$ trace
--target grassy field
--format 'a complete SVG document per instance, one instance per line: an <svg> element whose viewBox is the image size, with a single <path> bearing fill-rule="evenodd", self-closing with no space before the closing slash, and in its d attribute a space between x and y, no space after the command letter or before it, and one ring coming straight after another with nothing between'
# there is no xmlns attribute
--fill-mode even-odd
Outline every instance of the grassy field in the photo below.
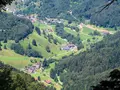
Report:
<svg viewBox="0 0 120 90"><path fill-rule="evenodd" d="M14 52L15 51L9 50L4 50L0 51L0 61L1 61L14 67L19 68L17 69L23 68L29 64L30 62L30 58L28 57L19 55Z"/></svg>
<svg viewBox="0 0 120 90"><path fill-rule="evenodd" d="M27 48L29 43L30 43L33 49L41 53L44 58L51 58L60 59L64 56L69 56L72 52L65 51L61 51L60 48L62 44L67 43L68 43L68 42L55 34L55 25L53 25L41 24L37 22L33 24L38 27L39 27L41 31L48 29L52 29L53 31L54 32L48 34L54 35L53 36L54 38L58 40L59 43L57 45L53 43L53 40L51 43L45 38L43 34L42 35L38 35L36 31L34 30L32 34L31 34L26 38L25 39L20 41L20 43L23 47L25 49ZM0 60L4 61L4 62L9 64L18 68L21 68L28 64L30 59L29 57L19 55L15 53L12 50L8 49L9 50L4 50L0 52L1 56L0 54ZM93 43L97 42L97 40L93 40L93 36L89 35L89 33L93 32L93 30L89 28L85 27L84 27L82 31L83 32L79 32L80 36L81 39L85 47L86 47L88 42L87 43L87 39L90 39L91 42L89 43ZM77 36L78 32L74 31L69 28L66 27L64 28L66 32L71 34L75 36ZM5 45L9 48L10 48L11 44L15 42L13 41L7 41L9 42ZM32 40L35 39L37 42L37 46L33 46L32 44ZM50 47L51 53L48 53L46 50L46 46L49 46ZM98 41L102 39L101 38L100 36L96 36L97 39L98 37ZM76 24L74 23L72 24L70 25L72 25ZM4 43L1 44L3 44L2 48L4 45ZM20 63L18 64L15 63Z"/></svg>
<svg viewBox="0 0 120 90"><path fill-rule="evenodd" d="M72 53L73 52L62 51L60 50L61 44L67 43L68 42L64 40L60 37L58 36L54 33L55 32L51 33L55 39L57 39L59 43L57 45L53 43L53 40L51 44L48 40L48 39L45 38L43 34L42 35L38 35L36 31L34 30L32 34L31 34L26 38L23 40L22 40L19 42L23 47L25 49L27 48L29 43L30 43L32 48L37 51L41 53L44 58L51 58L51 57L56 59L60 59L61 58L65 55L68 55ZM26 56L22 56L15 53L14 51L10 50L10 47L12 43L16 43L13 41L9 41L5 44L5 43L2 43L2 49L4 46L5 45L7 46L7 50L4 50L0 51L0 60L17 68L22 68L27 65L28 65L28 64L30 60L30 58ZM55 28L55 26L53 25L49 26L51 25L41 24L40 25L41 30L44 30L52 27ZM35 39L37 43L37 46L32 45L32 40ZM49 46L51 51L51 53L48 53L46 50L46 46Z"/></svg>
<svg viewBox="0 0 120 90"><path fill-rule="evenodd" d="M63 29L68 33L74 35L76 37L78 34L76 31L66 27Z"/></svg>
<svg viewBox="0 0 120 90"><path fill-rule="evenodd" d="M46 80L50 80L52 84L50 85L52 85L56 88L58 89L56 90L61 90L62 86L53 80L50 76L50 71L53 67L54 69L55 63L51 63L53 64L50 64L49 68L45 69L44 71L40 70L39 69L36 73L30 74L35 78L37 78L39 75L41 79L41 81L47 86L51 84L48 84L44 81Z"/></svg>
<svg viewBox="0 0 120 90"><path fill-rule="evenodd" d="M53 35L52 33L53 37L57 39L59 43L60 41L61 44L58 43L57 45L52 42L51 44L48 40L49 39L47 39L42 35L38 35L36 31L35 31L30 35L29 36L29 37L19 42L21 43L21 44L24 48L25 50L27 48L29 43L30 43L33 49L41 53L43 57L47 58L55 56L57 54L65 53L67 51L61 51L60 48L62 43L66 43L66 41L65 41L53 33ZM37 46L33 46L32 44L32 40L35 39L37 42ZM51 51L51 53L48 53L46 50L46 46L49 46Z"/></svg>

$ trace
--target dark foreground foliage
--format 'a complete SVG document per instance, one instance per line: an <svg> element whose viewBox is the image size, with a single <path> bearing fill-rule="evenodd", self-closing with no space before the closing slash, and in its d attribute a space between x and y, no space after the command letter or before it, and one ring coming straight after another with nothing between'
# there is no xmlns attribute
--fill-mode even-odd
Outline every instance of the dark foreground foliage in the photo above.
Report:
<svg viewBox="0 0 120 90"><path fill-rule="evenodd" d="M37 83L39 82L35 81L33 77L30 76L32 75L29 75L14 68L10 66L4 64L0 62L0 90L48 90L44 88L47 88L41 83Z"/></svg>
<svg viewBox="0 0 120 90"><path fill-rule="evenodd" d="M99 83L98 85L94 86L93 85L93 90L120 90L120 71L117 69L116 69L112 71L109 76L108 80L104 80Z"/></svg>

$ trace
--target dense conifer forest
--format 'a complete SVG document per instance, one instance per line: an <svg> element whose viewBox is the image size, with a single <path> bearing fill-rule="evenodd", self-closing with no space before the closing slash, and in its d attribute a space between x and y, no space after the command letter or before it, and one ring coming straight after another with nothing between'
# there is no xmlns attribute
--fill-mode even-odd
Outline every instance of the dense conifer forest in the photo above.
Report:
<svg viewBox="0 0 120 90"><path fill-rule="evenodd" d="M3 12L0 12L0 21L1 19L0 24L0 41L5 40L15 40L15 42L18 42L26 37L31 33L33 32L34 27L32 23L28 20L23 18L20 18L11 14L7 14Z"/></svg>

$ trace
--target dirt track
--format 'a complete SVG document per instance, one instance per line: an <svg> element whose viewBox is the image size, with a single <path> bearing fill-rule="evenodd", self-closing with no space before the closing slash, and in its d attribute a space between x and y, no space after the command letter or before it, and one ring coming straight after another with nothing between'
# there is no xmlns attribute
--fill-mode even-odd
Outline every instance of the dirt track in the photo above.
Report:
<svg viewBox="0 0 120 90"><path fill-rule="evenodd" d="M84 26L93 30L96 30L100 32L106 32L112 34L114 34L112 32L107 30L108 29L102 29L95 27L94 27L91 25L85 25L84 23Z"/></svg>

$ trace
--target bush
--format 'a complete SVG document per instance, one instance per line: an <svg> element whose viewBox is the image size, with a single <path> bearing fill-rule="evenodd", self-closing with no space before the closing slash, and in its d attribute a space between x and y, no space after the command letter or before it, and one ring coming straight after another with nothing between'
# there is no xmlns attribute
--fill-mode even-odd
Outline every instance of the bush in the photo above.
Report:
<svg viewBox="0 0 120 90"><path fill-rule="evenodd" d="M30 57L34 57L43 58L43 56L38 52L32 49L27 49L26 51L26 55Z"/></svg>
<svg viewBox="0 0 120 90"><path fill-rule="evenodd" d="M7 49L6 45L4 45L4 49Z"/></svg>
<svg viewBox="0 0 120 90"><path fill-rule="evenodd" d="M49 46L46 46L46 50L49 54L51 51Z"/></svg>
<svg viewBox="0 0 120 90"><path fill-rule="evenodd" d="M32 49L32 48L30 44L28 44L28 49Z"/></svg>
<svg viewBox="0 0 120 90"><path fill-rule="evenodd" d="M33 38L32 44L35 46L37 46L36 40L34 39Z"/></svg>
<svg viewBox="0 0 120 90"><path fill-rule="evenodd" d="M25 53L23 47L18 43L19 44L14 44L14 42L11 46L11 49L15 51L17 53L21 55L25 55L23 54Z"/></svg>
<svg viewBox="0 0 120 90"><path fill-rule="evenodd" d="M37 27L35 27L36 32L40 35L41 35L41 32L39 28Z"/></svg>

